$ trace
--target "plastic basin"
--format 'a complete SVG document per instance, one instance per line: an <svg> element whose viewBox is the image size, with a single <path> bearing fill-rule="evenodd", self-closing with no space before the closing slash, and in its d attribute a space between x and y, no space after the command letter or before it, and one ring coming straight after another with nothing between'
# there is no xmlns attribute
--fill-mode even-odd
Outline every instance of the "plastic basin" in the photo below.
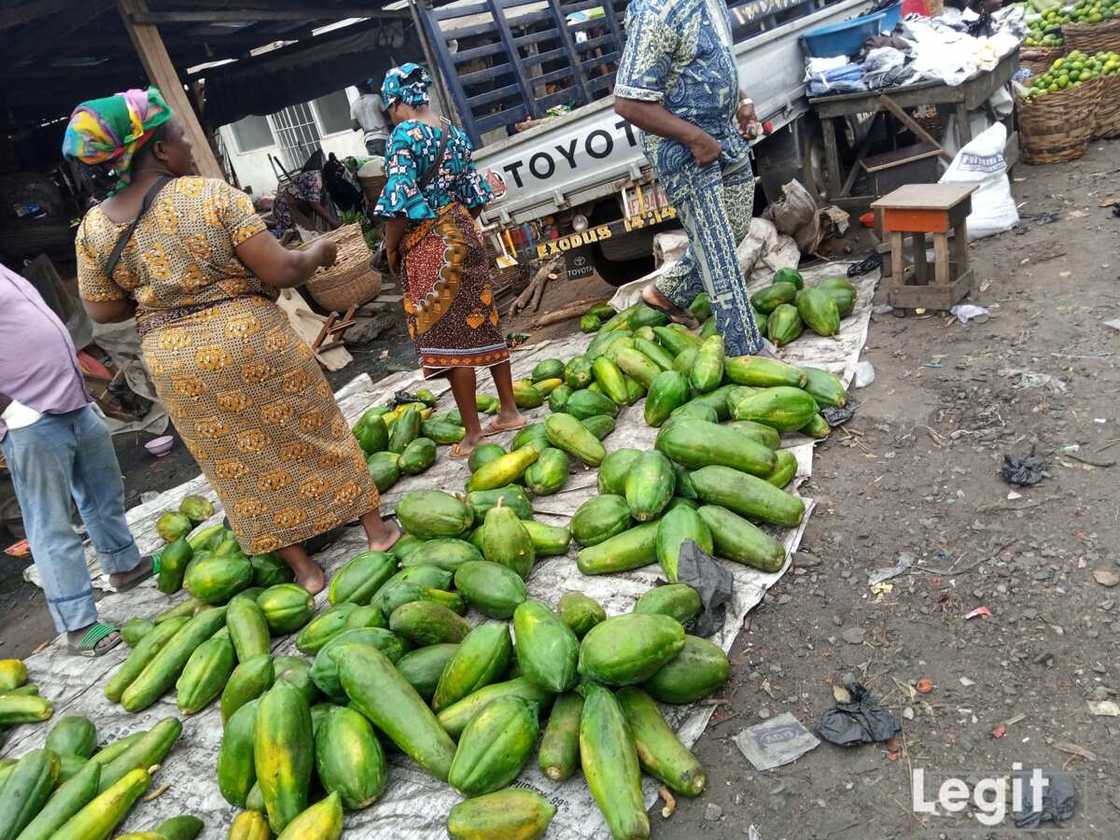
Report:
<svg viewBox="0 0 1120 840"><path fill-rule="evenodd" d="M859 17L839 23L827 25L810 30L802 36L806 51L813 57L823 58L854 54L859 52L866 38L881 34L882 23L888 12L882 11L873 14Z"/></svg>

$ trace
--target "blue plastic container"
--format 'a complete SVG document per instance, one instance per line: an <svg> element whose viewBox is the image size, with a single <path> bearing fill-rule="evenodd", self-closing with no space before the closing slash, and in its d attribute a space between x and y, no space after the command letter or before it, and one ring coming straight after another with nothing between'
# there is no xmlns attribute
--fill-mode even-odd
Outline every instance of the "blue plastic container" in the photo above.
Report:
<svg viewBox="0 0 1120 840"><path fill-rule="evenodd" d="M803 39L806 50L811 57L823 58L855 54L859 52L867 38L881 34L882 23L888 12L882 11L842 22L815 28L805 33Z"/></svg>
<svg viewBox="0 0 1120 840"><path fill-rule="evenodd" d="M881 10L884 17L881 22L881 34L889 34L902 19L902 3L900 2Z"/></svg>

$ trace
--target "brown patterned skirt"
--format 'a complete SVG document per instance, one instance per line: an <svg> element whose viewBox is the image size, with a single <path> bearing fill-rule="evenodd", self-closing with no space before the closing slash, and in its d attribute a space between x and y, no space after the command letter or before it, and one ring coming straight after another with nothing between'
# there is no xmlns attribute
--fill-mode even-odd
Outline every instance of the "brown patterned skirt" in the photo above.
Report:
<svg viewBox="0 0 1120 840"><path fill-rule="evenodd" d="M499 329L499 318L491 287L489 257L474 220L462 205L455 203L443 209L437 218L422 223L406 235L402 243L403 262L406 279L403 301L409 333L417 349L425 377L431 377L451 367L492 366L509 360L509 349Z"/></svg>
<svg viewBox="0 0 1120 840"><path fill-rule="evenodd" d="M293 331L284 313L273 303L258 296L230 300L156 328L143 337L141 348L155 387L181 437L220 498L235 533L247 553L258 554L295 544L362 516L378 507L379 495L367 471L364 458L308 345Z"/></svg>

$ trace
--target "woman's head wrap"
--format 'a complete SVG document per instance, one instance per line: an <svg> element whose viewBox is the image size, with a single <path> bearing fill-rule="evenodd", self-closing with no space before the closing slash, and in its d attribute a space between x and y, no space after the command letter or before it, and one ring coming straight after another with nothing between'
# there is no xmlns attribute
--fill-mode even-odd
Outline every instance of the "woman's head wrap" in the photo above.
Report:
<svg viewBox="0 0 1120 840"><path fill-rule="evenodd" d="M73 112L65 133L62 150L64 157L90 165L111 164L117 175L117 190L127 184L131 177L131 164L136 153L153 138L159 128L172 118L172 110L156 87L150 87L147 91L133 89L108 97L83 102Z"/></svg>
<svg viewBox="0 0 1120 840"><path fill-rule="evenodd" d="M430 100L427 90L432 84L432 79L424 68L414 63L407 63L388 71L381 88L381 96L384 106L388 108L398 102L417 107L428 104Z"/></svg>

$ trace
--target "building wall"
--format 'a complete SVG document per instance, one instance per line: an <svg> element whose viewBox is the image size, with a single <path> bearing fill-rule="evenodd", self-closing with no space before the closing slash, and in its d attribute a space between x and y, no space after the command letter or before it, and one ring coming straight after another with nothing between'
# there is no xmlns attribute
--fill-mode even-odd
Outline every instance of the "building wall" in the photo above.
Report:
<svg viewBox="0 0 1120 840"><path fill-rule="evenodd" d="M269 160L269 153L286 167L286 162L279 145L274 144L242 152L232 125L224 125L219 130L223 145L242 188L251 187L254 196L273 195L277 186L277 180ZM331 133L323 133L318 113L313 106L312 111L316 113L321 145L325 154L334 153L339 159L351 155L362 157L366 155L362 132L348 129ZM356 88L351 87L346 89L348 101L353 102L359 95ZM274 139L277 132L272 131Z"/></svg>

